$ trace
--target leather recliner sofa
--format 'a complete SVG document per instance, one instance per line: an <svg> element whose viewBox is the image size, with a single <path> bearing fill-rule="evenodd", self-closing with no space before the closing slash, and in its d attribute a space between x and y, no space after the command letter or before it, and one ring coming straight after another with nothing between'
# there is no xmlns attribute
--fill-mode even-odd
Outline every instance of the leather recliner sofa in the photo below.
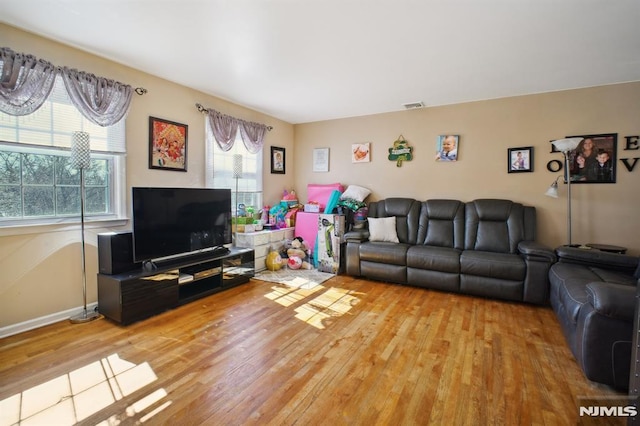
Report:
<svg viewBox="0 0 640 426"><path fill-rule="evenodd" d="M560 247L556 249L558 260L550 269L550 303L558 319L568 345L579 365L588 379L622 390L628 389L637 286L640 275L640 258L592 249L588 250L572 247Z"/></svg>
<svg viewBox="0 0 640 426"><path fill-rule="evenodd" d="M548 270L556 260L553 250L535 241L536 231L536 209L509 200L483 199L467 202L440 199L421 201L409 198L390 198L368 203L369 218L395 217L398 242L371 241L369 230L356 230L346 233L346 274L354 276L363 276L371 279L486 297L539 304L548 303Z"/></svg>

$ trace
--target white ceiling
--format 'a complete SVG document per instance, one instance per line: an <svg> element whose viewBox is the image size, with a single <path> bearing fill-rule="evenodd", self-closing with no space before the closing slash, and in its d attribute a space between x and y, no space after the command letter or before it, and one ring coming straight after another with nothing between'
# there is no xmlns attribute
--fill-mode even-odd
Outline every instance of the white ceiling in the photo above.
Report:
<svg viewBox="0 0 640 426"><path fill-rule="evenodd" d="M221 0L0 0L0 20L6 23L270 115L293 124L402 110L405 103L421 101L432 106L640 80L640 0ZM54 58L42 57L58 65Z"/></svg>

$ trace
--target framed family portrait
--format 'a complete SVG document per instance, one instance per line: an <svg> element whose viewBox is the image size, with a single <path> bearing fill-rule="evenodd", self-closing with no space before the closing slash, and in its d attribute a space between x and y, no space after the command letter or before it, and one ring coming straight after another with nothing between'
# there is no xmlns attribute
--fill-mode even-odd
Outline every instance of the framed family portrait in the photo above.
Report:
<svg viewBox="0 0 640 426"><path fill-rule="evenodd" d="M460 139L459 135L439 135L436 142L436 153L435 160L441 162L454 162L458 160L459 145Z"/></svg>
<svg viewBox="0 0 640 426"><path fill-rule="evenodd" d="M285 148L271 146L270 151L271 149L271 174L286 174L286 163Z"/></svg>
<svg viewBox="0 0 640 426"><path fill-rule="evenodd" d="M583 135L569 136L566 138L581 137L583 139L574 150L568 153L569 161L569 169L572 183L616 183L616 165L617 133L611 133L609 134ZM567 177L565 171L565 182Z"/></svg>
<svg viewBox="0 0 640 426"><path fill-rule="evenodd" d="M508 148L508 173L533 172L533 147L522 147L518 148Z"/></svg>
<svg viewBox="0 0 640 426"><path fill-rule="evenodd" d="M187 125L155 117L149 117L149 168L187 172L187 151L188 129Z"/></svg>

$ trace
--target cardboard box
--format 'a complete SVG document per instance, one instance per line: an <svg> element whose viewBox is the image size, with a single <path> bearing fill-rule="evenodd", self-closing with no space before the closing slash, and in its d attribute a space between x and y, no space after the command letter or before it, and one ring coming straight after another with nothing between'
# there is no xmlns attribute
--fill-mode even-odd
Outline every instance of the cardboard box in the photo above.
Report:
<svg viewBox="0 0 640 426"><path fill-rule="evenodd" d="M318 214L318 232L316 240L317 248L315 255L318 270L335 274L343 273L342 263L342 249L344 240L345 224L345 216L335 214Z"/></svg>

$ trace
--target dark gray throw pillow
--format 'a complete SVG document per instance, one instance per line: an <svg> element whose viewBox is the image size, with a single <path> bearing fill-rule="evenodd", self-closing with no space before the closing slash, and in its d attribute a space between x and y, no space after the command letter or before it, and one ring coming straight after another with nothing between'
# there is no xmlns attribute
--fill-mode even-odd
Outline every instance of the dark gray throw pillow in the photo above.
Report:
<svg viewBox="0 0 640 426"><path fill-rule="evenodd" d="M636 279L640 279L640 262L639 260L638 267L636 269L635 273L634 271L634 276Z"/></svg>

